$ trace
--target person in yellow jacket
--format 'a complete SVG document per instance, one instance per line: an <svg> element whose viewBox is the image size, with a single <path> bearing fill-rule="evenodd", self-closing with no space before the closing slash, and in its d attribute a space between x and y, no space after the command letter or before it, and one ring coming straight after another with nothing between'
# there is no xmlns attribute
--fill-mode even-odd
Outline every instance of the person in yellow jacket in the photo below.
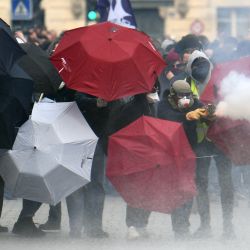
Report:
<svg viewBox="0 0 250 250"><path fill-rule="evenodd" d="M197 157L196 177L197 191L198 189L197 202L198 210L200 217L200 226L194 234L194 238L207 238L212 236L212 233L210 221L210 210L208 190L208 184L209 168L212 158L214 158L216 165L218 174L218 178L221 191L221 201L223 220L223 238L234 238L235 236L232 220L233 218L233 211L234 197L232 177L231 173L232 167L232 163L207 137L208 123L199 119L206 116L209 113L207 112L210 108L211 113L215 112L215 108L212 104L207 106L210 107L206 110L193 111L194 113L189 114L189 119L197 120L197 140L198 144L195 150ZM197 64L193 65L198 56L204 55L199 51L194 51L190 56L186 67L186 71L189 76L189 81L194 97L198 99L200 95L203 91L210 78L211 75L212 65L210 70L206 70L206 72L202 72L202 68ZM206 64L205 57L202 61Z"/></svg>
<svg viewBox="0 0 250 250"><path fill-rule="evenodd" d="M209 238L212 234L210 222L210 211L208 191L208 178L211 159L214 158L216 164L221 192L221 201L223 221L223 238L230 238L235 237L232 220L233 218L233 211L234 197L232 177L231 173L232 165L231 161L207 138L207 134L208 126L207 122L202 121L199 120L202 115L206 115L199 112L192 113L193 117L189 119L197 119L197 140L198 144L196 148L197 160L196 177L196 181L198 192L197 200L198 210L200 217L200 226L194 234L194 238ZM201 50L194 50L189 54L186 53L186 63L185 72L179 75L175 76L168 73L168 75L171 79L172 83L178 79L185 79L190 85L194 98L199 99L209 81L213 67L207 56Z"/></svg>

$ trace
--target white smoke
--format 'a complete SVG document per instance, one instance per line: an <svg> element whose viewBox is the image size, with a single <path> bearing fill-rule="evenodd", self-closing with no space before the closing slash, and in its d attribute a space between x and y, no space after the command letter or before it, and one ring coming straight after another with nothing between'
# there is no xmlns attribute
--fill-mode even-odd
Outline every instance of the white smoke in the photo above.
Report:
<svg viewBox="0 0 250 250"><path fill-rule="evenodd" d="M222 97L222 101L217 105L216 114L219 116L223 116L228 117L232 119L245 119L250 121L250 110L249 106L250 102L250 79L243 74L237 73L239 72L231 71L228 76L223 79L220 88L220 96Z"/></svg>

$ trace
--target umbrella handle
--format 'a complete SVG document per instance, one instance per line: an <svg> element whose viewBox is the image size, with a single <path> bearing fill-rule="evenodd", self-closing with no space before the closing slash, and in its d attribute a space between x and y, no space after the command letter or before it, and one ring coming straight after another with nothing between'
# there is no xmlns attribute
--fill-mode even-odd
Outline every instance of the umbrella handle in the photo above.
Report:
<svg viewBox="0 0 250 250"><path fill-rule="evenodd" d="M42 102L41 101L44 95L44 93L41 93L40 97L39 98L38 102Z"/></svg>

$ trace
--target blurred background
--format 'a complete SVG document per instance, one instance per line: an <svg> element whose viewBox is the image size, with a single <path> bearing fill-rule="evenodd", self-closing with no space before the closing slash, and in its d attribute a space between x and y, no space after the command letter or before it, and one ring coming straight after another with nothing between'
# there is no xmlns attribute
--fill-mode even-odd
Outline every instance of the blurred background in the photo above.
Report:
<svg viewBox="0 0 250 250"><path fill-rule="evenodd" d="M131 0L131 2L136 19L138 28L152 36L156 40L163 41L166 37L177 40L187 33L193 33L199 35L205 35L211 40L224 36L232 36L241 39L248 39L250 36L250 1L242 0L146 0ZM0 0L0 17L10 24L14 30L22 29L27 32L31 28L44 28L50 31L50 36L54 36L59 34L65 30L98 22L99 16L96 10L96 0Z"/></svg>

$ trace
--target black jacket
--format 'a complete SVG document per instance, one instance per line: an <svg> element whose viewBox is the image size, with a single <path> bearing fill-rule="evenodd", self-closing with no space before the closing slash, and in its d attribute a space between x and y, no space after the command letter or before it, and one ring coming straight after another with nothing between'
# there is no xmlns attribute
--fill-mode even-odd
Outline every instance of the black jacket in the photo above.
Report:
<svg viewBox="0 0 250 250"><path fill-rule="evenodd" d="M203 106L197 99L194 100L194 104L188 109L184 111L181 111L172 107L167 98L167 96L163 96L165 97L159 102L157 112L157 117L163 119L177 122L182 123L188 139L190 144L193 148L197 145L197 132L196 134L197 121L188 121L186 118L186 114L190 111L192 111Z"/></svg>
<svg viewBox="0 0 250 250"><path fill-rule="evenodd" d="M108 116L109 112L108 107L103 107L101 108L97 107L97 98L93 96L86 94L78 92L76 92L75 96L75 100L77 104L83 115L94 132L99 138L103 137L105 133L107 121L108 121Z"/></svg>

